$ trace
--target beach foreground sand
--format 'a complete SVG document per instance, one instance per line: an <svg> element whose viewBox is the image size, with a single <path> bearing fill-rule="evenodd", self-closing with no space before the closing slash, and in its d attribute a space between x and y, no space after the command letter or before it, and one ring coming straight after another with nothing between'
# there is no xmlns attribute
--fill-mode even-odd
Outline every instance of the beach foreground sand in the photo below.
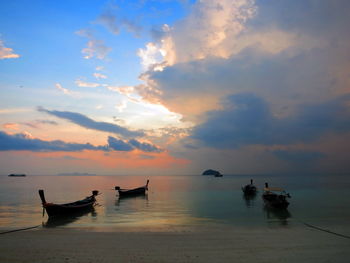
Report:
<svg viewBox="0 0 350 263"><path fill-rule="evenodd" d="M227 226L217 228L204 228L189 230L158 231L143 229L130 231L104 232L63 228L46 229L42 228L0 235L0 263L28 262L45 263L67 262L71 263L148 262L253 262L345 262L349 262L350 254L350 240L305 227L293 229L286 228L246 229L237 229Z"/></svg>

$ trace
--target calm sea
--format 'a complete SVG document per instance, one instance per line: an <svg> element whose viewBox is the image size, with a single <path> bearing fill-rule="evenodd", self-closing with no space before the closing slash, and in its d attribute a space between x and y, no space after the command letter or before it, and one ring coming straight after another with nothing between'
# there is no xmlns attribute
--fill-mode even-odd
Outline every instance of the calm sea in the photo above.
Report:
<svg viewBox="0 0 350 263"><path fill-rule="evenodd" d="M255 198L245 199L240 188L249 182L252 176L226 175L221 178L198 176L41 176L13 177L0 176L0 230L7 230L28 227L41 224L46 227L83 228L100 231L125 228L130 230L141 227L167 230L178 227L213 226L223 224L228 224L237 227L276 227L291 228L300 226L304 222L344 234L350 235L350 181L349 176L268 176L258 175L253 177L255 184L260 190ZM38 189L44 189L47 202L62 203L75 201L90 195L92 190L99 190L101 194L97 198L98 204L93 211L78 217L55 220L48 219L47 214L43 218L41 203L38 193ZM263 186L266 181L272 186L283 187L291 196L289 210L281 211L269 210L264 207L261 197ZM118 185L124 188L131 188L144 185L150 179L148 195L141 197L119 199L114 187Z"/></svg>

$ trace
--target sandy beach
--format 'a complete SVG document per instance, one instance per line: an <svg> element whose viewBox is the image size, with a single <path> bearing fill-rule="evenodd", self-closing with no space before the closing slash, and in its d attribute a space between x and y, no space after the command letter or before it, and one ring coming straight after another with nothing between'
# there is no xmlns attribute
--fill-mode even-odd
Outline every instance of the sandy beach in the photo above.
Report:
<svg viewBox="0 0 350 263"><path fill-rule="evenodd" d="M236 229L230 226L224 226L215 228L198 228L190 230L182 229L167 231L161 231L145 229L122 229L112 232L106 231L102 232L80 229L59 228L51 229L40 228L36 229L11 233L0 235L0 263L7 263L25 262L48 263L64 262L77 263L142 262L267 262L348 262L350 255L350 240L340 237L305 227L293 229L286 228L246 229Z"/></svg>

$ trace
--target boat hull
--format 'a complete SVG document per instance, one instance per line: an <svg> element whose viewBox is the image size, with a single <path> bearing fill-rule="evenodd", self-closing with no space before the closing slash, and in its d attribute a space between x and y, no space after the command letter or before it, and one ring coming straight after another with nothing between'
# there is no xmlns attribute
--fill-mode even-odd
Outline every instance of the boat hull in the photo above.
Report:
<svg viewBox="0 0 350 263"><path fill-rule="evenodd" d="M127 197L132 196L145 195L148 188L149 180L147 180L146 185L145 185L141 187L130 189L123 189L118 186L115 187L115 190L117 190L119 194L119 197Z"/></svg>
<svg viewBox="0 0 350 263"><path fill-rule="evenodd" d="M122 189L118 190L118 192L120 197L125 197L132 196L145 195L146 193L146 189L145 187L141 187L141 188L132 189L128 190L120 190Z"/></svg>
<svg viewBox="0 0 350 263"><path fill-rule="evenodd" d="M92 191L92 195L87 197L84 199L74 202L62 204L48 203L45 199L44 190L39 190L39 195L41 199L43 207L47 213L49 217L56 216L60 216L73 215L81 213L88 211L92 209L96 201L95 196L99 195L97 190Z"/></svg>
<svg viewBox="0 0 350 263"><path fill-rule="evenodd" d="M255 186L247 185L244 187L242 187L242 190L245 195L255 195L257 192L257 188Z"/></svg>
<svg viewBox="0 0 350 263"><path fill-rule="evenodd" d="M56 216L60 216L73 215L88 211L93 209L93 208L95 201L91 201L83 205L75 206L64 205L54 204L46 204L44 207L49 217Z"/></svg>

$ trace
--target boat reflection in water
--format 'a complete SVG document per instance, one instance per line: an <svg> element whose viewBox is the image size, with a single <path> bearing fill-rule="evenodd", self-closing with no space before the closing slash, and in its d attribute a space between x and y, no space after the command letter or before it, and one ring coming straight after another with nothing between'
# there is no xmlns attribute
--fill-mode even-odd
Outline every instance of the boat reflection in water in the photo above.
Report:
<svg viewBox="0 0 350 263"><path fill-rule="evenodd" d="M272 224L277 222L278 223L281 225L288 225L288 219L292 217L291 213L286 209L283 209L273 208L265 205L263 209L264 211L264 213L268 222Z"/></svg>
<svg viewBox="0 0 350 263"><path fill-rule="evenodd" d="M141 202L146 201L144 202L148 203L148 194L146 193L147 194L138 195L134 195L118 196L118 198L115 203L116 206L120 206L127 202L128 203L137 202Z"/></svg>
<svg viewBox="0 0 350 263"><path fill-rule="evenodd" d="M73 214L50 217L49 216L47 221L42 223L43 227L49 228L53 228L67 225L75 222L85 216L97 217L96 209L93 206L82 211L71 213Z"/></svg>
<svg viewBox="0 0 350 263"><path fill-rule="evenodd" d="M252 194L246 195L248 194L243 194L242 197L245 202L245 203L248 208L253 207L255 206L256 196L258 195L254 194Z"/></svg>

